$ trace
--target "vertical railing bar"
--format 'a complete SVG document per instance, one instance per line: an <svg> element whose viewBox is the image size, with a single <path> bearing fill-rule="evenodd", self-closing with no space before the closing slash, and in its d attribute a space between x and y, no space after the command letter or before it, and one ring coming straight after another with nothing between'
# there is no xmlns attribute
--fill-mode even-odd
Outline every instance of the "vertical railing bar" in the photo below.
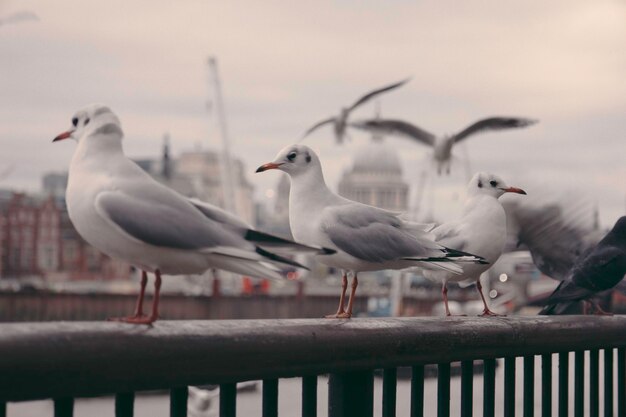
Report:
<svg viewBox="0 0 626 417"><path fill-rule="evenodd" d="M590 350L589 355L590 364L589 369L590 374L589 379L589 399L590 403L589 408L589 417L599 417L599 351L596 349L593 350Z"/></svg>
<svg viewBox="0 0 626 417"><path fill-rule="evenodd" d="M61 398L56 398L52 401L54 401L54 417L72 417L74 409L74 398L68 397L63 397Z"/></svg>
<svg viewBox="0 0 626 417"><path fill-rule="evenodd" d="M302 417L317 417L317 374L312 376L304 376L302 379Z"/></svg>
<svg viewBox="0 0 626 417"><path fill-rule="evenodd" d="M505 357L505 370L504 393L504 417L515 417L515 367L516 357Z"/></svg>
<svg viewBox="0 0 626 417"><path fill-rule="evenodd" d="M462 361L461 366L461 417L472 417L473 413L473 387L474 365L472 360L468 360L466 361Z"/></svg>
<svg viewBox="0 0 626 417"><path fill-rule="evenodd" d="M278 417L278 379L263 379L262 396L262 417Z"/></svg>
<svg viewBox="0 0 626 417"><path fill-rule="evenodd" d="M535 357L532 355L528 355L523 357L523 417L534 417L534 386L535 364Z"/></svg>
<svg viewBox="0 0 626 417"><path fill-rule="evenodd" d="M450 371L451 367L450 363L442 363L438 365L437 388L438 386L437 397L437 417L450 417Z"/></svg>
<svg viewBox="0 0 626 417"><path fill-rule="evenodd" d="M185 387L178 387L170 389L170 417L187 417L188 387L184 386Z"/></svg>
<svg viewBox="0 0 626 417"><path fill-rule="evenodd" d="M495 417L495 377L496 359L485 359L483 362L484 369L483 374L483 417Z"/></svg>
<svg viewBox="0 0 626 417"><path fill-rule="evenodd" d="M618 356L617 361L618 365L617 374L617 384L618 392L617 396L618 400L618 416L622 417L626 415L626 348L618 348L617 353Z"/></svg>
<svg viewBox="0 0 626 417"><path fill-rule="evenodd" d="M391 368L383 370L383 387L382 410L382 417L396 417L396 398L397 376L397 368Z"/></svg>
<svg viewBox="0 0 626 417"><path fill-rule="evenodd" d="M552 354L542 354L542 371L541 400L542 417L552 417Z"/></svg>
<svg viewBox="0 0 626 417"><path fill-rule="evenodd" d="M374 374L373 370L361 370L342 373L330 374L328 386L328 417L347 417L351 416L368 417L373 417L374 413L373 401L374 385Z"/></svg>
<svg viewBox="0 0 626 417"><path fill-rule="evenodd" d="M423 417L424 395L424 366L422 365L412 366L411 385L411 392L410 413L410 417Z"/></svg>
<svg viewBox="0 0 626 417"><path fill-rule="evenodd" d="M584 417L584 383L585 351L575 351L575 366L574 373L575 371L574 382L574 417Z"/></svg>
<svg viewBox="0 0 626 417"><path fill-rule="evenodd" d="M127 393L120 393L116 394L115 399L115 417L133 417L134 413L134 402L135 396L134 392L129 392Z"/></svg>
<svg viewBox="0 0 626 417"><path fill-rule="evenodd" d="M6 402L2 401L0 401L0 417L6 417L6 414L7 406Z"/></svg>
<svg viewBox="0 0 626 417"><path fill-rule="evenodd" d="M559 360L558 377L558 417L568 417L569 411L569 395L568 391L569 377L569 352L560 352L558 355Z"/></svg>
<svg viewBox="0 0 626 417"><path fill-rule="evenodd" d="M604 369L603 373L604 379L604 417L613 417L613 410L614 406L613 403L614 399L613 392L613 348L604 349Z"/></svg>
<svg viewBox="0 0 626 417"><path fill-rule="evenodd" d="M221 384L220 386L219 399L220 397L219 408L219 417L236 417L236 383L228 383L226 384Z"/></svg>

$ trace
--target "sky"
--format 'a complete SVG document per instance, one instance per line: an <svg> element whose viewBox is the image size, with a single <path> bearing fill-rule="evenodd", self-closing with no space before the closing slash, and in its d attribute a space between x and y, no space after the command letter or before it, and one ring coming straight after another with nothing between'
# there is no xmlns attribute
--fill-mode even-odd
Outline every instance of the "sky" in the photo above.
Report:
<svg viewBox="0 0 626 417"><path fill-rule="evenodd" d="M40 20L0 25L0 171L12 167L10 175L0 181L0 187L38 191L42 173L66 170L75 144L67 142L52 145L51 138L68 128L74 112L92 102L106 103L120 116L125 133L125 151L131 157L157 157L166 131L171 135L173 155L196 148L215 149L221 146L215 119L207 104L213 93L207 65L208 56L217 56L234 156L243 159L258 198L262 200L279 179L279 173L254 174L255 167L272 160L280 149L297 141L310 124L333 114L369 90L411 76L411 83L380 98L382 116L404 119L438 135L456 132L479 118L495 115L531 117L541 122L530 128L471 137L457 155L468 156L472 171L491 171L531 193L535 186L549 186L597 203L603 225L611 225L626 209L626 3L622 1L411 1L323 0L312 2L264 1L108 1L104 2L0 0L0 18L16 12L33 11ZM336 146L329 127L316 132L304 142L320 153L327 181L334 189L343 171L349 168L354 150L367 145L370 136L355 131L349 144ZM463 164L456 164L450 177L434 178L429 203L438 218L452 217L460 210L466 179ZM405 180L414 185L428 165L428 149L407 140L387 138L388 145L397 148L403 163ZM372 102L354 113L355 119L373 116L376 107Z"/></svg>

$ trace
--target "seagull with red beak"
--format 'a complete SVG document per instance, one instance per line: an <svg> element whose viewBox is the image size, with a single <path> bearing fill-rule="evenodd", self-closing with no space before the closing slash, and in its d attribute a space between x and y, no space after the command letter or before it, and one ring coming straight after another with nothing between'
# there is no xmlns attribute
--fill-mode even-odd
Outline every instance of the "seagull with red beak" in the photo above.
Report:
<svg viewBox="0 0 626 417"><path fill-rule="evenodd" d="M456 262L483 263L483 259L467 253L450 249L435 241L435 236L425 230L427 226L405 221L395 213L349 200L332 192L325 183L320 160L313 150L304 145L293 145L281 150L274 161L258 167L257 172L276 169L286 172L291 178L289 202L289 217L292 234L296 240L333 249L336 253L318 258L321 263L343 270L342 289L337 312L326 317L333 318L351 318L359 272L392 269L402 269L427 265L454 275L463 273L463 268ZM344 304L349 272L353 275L351 293L346 309Z"/></svg>
<svg viewBox="0 0 626 417"><path fill-rule="evenodd" d="M118 117L107 106L95 104L77 112L72 119L72 127L55 138L54 142L73 138L78 144L71 162L66 197L69 216L77 231L87 242L109 256L126 261L142 271L141 287L134 314L118 320L131 323L151 324L158 318L159 294L162 274L178 275L199 274L210 268L222 269L244 275L263 278L283 279L282 270L285 266L305 267L279 253L288 255L297 252L328 253L334 252L323 248L303 245L255 230L235 216L207 203L188 199L154 180L136 164L124 155L122 145L123 134ZM155 275L155 293L151 314L143 315L143 302L148 272Z"/></svg>
<svg viewBox="0 0 626 417"><path fill-rule="evenodd" d="M489 263L481 264L471 264L464 267L462 274L452 274L442 271L424 270L423 274L427 278L441 282L446 315L451 316L448 304L447 293L447 283L451 281L470 285L475 282L484 306L482 315L487 316L497 315L490 310L483 293L480 278L481 274L490 268L492 264L496 262L502 253L507 236L505 211L498 198L506 193L527 194L524 190L506 185L504 181L496 175L481 172L476 174L470 181L467 188L468 199L465 204L463 215L459 220L445 223L431 230L438 243L460 251L470 252L484 258Z"/></svg>

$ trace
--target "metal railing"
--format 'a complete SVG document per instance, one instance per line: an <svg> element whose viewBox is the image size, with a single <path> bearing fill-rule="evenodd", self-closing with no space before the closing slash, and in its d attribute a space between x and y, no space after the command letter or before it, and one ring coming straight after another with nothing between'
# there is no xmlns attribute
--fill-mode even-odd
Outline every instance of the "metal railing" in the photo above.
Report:
<svg viewBox="0 0 626 417"><path fill-rule="evenodd" d="M382 416L395 416L397 367L411 367L411 416L422 416L424 412L424 373L426 364L437 364L437 416L450 416L451 362L461 361L461 417L473 415L474 361L483 361L483 416L495 416L496 358L504 358L504 416L514 416L516 395L523 396L523 416L533 416L535 401L542 401L542 416L552 416L553 354L558 354L557 396L559 416L582 416L587 404L590 416L598 416L602 404L603 416L626 416L626 317L561 316L555 317L455 318L391 318L336 320L299 319L284 320L162 321L150 327L101 322L14 323L0 325L0 416L6 415L6 402L54 398L54 416L72 416L74 398L115 394L116 416L133 416L134 392L169 389L171 416L186 416L187 385L220 384L220 416L234 416L236 411L236 381L263 380L262 407L258 414L265 417L278 416L278 378L302 376L302 417L317 416L317 375L329 374L329 416L373 416L374 370L383 369ZM541 396L534 398L535 355L541 355ZM516 390L516 357L523 357L523 390ZM570 387L569 352L574 352L574 384ZM574 388L574 410L568 410L569 391ZM585 351L589 351L589 376L585 375ZM600 368L603 372L602 396L600 396ZM599 350L604 350L601 363Z"/></svg>

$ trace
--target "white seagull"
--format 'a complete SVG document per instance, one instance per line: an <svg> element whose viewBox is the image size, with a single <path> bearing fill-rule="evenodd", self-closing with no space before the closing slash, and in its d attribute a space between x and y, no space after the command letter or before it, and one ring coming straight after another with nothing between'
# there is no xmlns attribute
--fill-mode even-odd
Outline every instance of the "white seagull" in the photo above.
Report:
<svg viewBox="0 0 626 417"><path fill-rule="evenodd" d="M190 274L201 273L210 268L217 268L255 277L281 278L279 265L303 266L271 251L313 251L321 254L329 251L299 244L254 230L237 217L211 205L184 197L154 180L123 153L122 142L123 134L118 117L105 105L93 104L76 113L72 119L72 127L55 138L54 142L70 138L79 142L70 165L66 199L70 219L81 236L90 244L111 257L126 261L142 270L141 288L134 315L118 320L134 323L149 324L157 320L161 274ZM155 295L151 315L145 316L142 310L148 271L155 274Z"/></svg>
<svg viewBox="0 0 626 417"><path fill-rule="evenodd" d="M459 220L442 224L432 230L438 243L457 250L472 253L485 259L489 263L483 264L472 264L464 266L462 274L451 274L445 271L423 270L424 277L442 282L442 291L446 314L450 317L447 295L447 283L474 280L484 305L483 315L496 315L489 308L483 294L479 276L498 260L503 251L507 236L505 211L498 198L505 193L527 194L522 189L507 186L503 180L497 176L487 173L477 173L470 181L468 185L468 198L465 204L463 215Z"/></svg>
<svg viewBox="0 0 626 417"><path fill-rule="evenodd" d="M276 169L286 172L291 178L289 202L289 217L292 234L296 240L334 249L336 253L318 258L321 263L343 270L342 291L337 313L326 317L351 318L355 292L358 285L357 272L390 269L401 269L426 265L442 269L453 275L462 273L462 268L453 262L485 262L481 258L459 251L452 250L436 242L433 235L424 230L427 226L404 221L395 213L349 200L334 193L326 185L318 156L308 146L294 145L281 150L274 161L258 167L257 172ZM352 289L347 309L343 309L348 272L353 273Z"/></svg>
<svg viewBox="0 0 626 417"><path fill-rule="evenodd" d="M341 108L339 115L322 120L311 127L303 134L302 138L304 138L314 131L318 129L318 128L327 124L332 124L334 128L334 131L337 143L342 143L346 131L348 119L351 112L361 105L365 103L380 94L397 88L407 83L411 79L407 79L375 90L374 90L366 94L357 100L355 103L348 107Z"/></svg>
<svg viewBox="0 0 626 417"><path fill-rule="evenodd" d="M487 131L526 127L534 124L539 121L525 118L507 117L491 117L477 121L460 132L449 136L442 136L438 137L406 121L390 119L380 119L378 118L350 123L350 126L360 129L382 134L397 135L410 138L433 148L433 158L437 166L438 173L441 174L444 168L449 175L452 156L452 149L455 144L472 135Z"/></svg>

